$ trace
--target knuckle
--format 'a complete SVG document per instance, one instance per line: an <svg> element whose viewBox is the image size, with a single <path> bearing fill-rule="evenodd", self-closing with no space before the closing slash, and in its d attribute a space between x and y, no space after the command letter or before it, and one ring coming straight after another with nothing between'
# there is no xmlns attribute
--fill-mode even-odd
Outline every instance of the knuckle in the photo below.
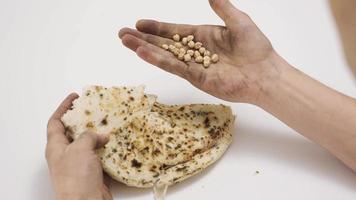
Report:
<svg viewBox="0 0 356 200"><path fill-rule="evenodd" d="M156 37L155 37L152 35L144 34L143 37L143 39L149 43L153 44L158 45L158 41L157 41Z"/></svg>
<svg viewBox="0 0 356 200"><path fill-rule="evenodd" d="M240 12L236 20L237 20L238 23L242 25L246 25L251 24L252 20L251 18L247 13L240 11Z"/></svg>
<svg viewBox="0 0 356 200"><path fill-rule="evenodd" d="M47 125L47 131L51 129L52 125L53 122L52 117L48 120Z"/></svg>
<svg viewBox="0 0 356 200"><path fill-rule="evenodd" d="M246 12L240 11L241 12L241 16L247 19L251 19L251 18Z"/></svg>
<svg viewBox="0 0 356 200"><path fill-rule="evenodd" d="M91 131L87 131L83 133L78 140L78 143L86 145L89 143L89 144L94 143L96 142L97 138L96 133L90 132Z"/></svg>
<svg viewBox="0 0 356 200"><path fill-rule="evenodd" d="M150 36L146 34L140 34L141 39L148 42L151 40Z"/></svg>
<svg viewBox="0 0 356 200"><path fill-rule="evenodd" d="M88 131L87 131L83 133L82 136L83 139L92 140L94 140L96 138L96 134L92 132Z"/></svg>

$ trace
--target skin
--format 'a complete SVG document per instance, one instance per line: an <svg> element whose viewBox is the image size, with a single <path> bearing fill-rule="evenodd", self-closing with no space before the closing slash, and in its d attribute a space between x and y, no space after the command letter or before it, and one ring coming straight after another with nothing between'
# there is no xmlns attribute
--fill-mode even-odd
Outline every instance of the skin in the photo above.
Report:
<svg viewBox="0 0 356 200"><path fill-rule="evenodd" d="M296 69L279 56L269 41L253 22L248 15L237 9L227 0L209 0L211 6L218 16L224 20L226 26L203 25L199 26L164 23L150 20L141 20L137 22L136 29L124 28L118 33L124 45L134 51L142 59L162 69L186 79L196 87L216 97L233 102L243 102L257 105L272 114L307 138L322 146L356 172L356 100L329 88ZM95 149L104 145L107 141L106 137L100 136L93 133L86 133L77 140L71 143L65 135L65 129L59 118L72 106L72 101L78 97L75 93L67 97L50 119L48 123L48 141L46 151L46 155L57 200L98 199L112 200L111 194L104 183L102 170L99 159L95 154ZM174 44L170 38L177 33L184 36L192 34L196 37L195 41L201 41L211 52L220 54L220 61L216 64L211 65L208 69L204 69L201 64L196 64L192 62L185 63L179 60L172 54L160 48L162 44Z"/></svg>
<svg viewBox="0 0 356 200"><path fill-rule="evenodd" d="M88 132L83 134L79 139L71 143L65 135L65 129L60 119L65 112L72 106L72 101L76 99L79 95L75 94L71 94L65 99L52 116L48 122L47 135L46 157L50 172L51 180L53 185L57 200L112 200L112 197L107 187L104 183L103 173L100 160L95 153L95 149L102 147L108 141L107 136Z"/></svg>
<svg viewBox="0 0 356 200"><path fill-rule="evenodd" d="M330 0L330 4L337 24L339 28L340 34L342 40L345 53L348 64L356 77L356 36L355 38L356 32L356 11L355 13L356 5L356 1L352 0Z"/></svg>
<svg viewBox="0 0 356 200"><path fill-rule="evenodd" d="M252 100L247 98L257 96L250 94L252 92L257 93L259 89L258 85L253 83L261 83L260 77L255 76L256 72L263 73L270 73L272 77L274 69L269 69L261 67L263 63L268 62L268 58L273 56L273 48L268 40L251 20L244 20L249 18L246 14L231 9L224 11L218 11L218 14L225 20L230 22L225 26L202 25L204 26L182 25L164 23L148 20L142 20L137 22L136 26L137 30L125 28L119 32L119 36L125 46L136 52L138 56L150 63L155 65L167 71L175 74L187 80L195 86L204 91L219 98L230 101L249 102ZM175 42L170 39L176 33L185 36L192 34L196 37L195 41L200 41L212 52L219 52L220 61L212 67L206 70L199 64L193 62L185 63L176 59L171 53L159 48L162 44L172 44ZM254 88L246 90L248 86L253 86Z"/></svg>

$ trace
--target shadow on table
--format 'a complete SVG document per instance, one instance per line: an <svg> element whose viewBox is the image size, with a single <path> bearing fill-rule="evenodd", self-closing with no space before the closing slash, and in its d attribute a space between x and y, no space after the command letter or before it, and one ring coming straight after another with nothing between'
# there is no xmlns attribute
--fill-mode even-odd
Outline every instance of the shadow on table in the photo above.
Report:
<svg viewBox="0 0 356 200"><path fill-rule="evenodd" d="M240 154L247 155L253 157L261 157L270 159L271 162L278 163L282 165L287 165L291 168L303 171L326 181L335 182L349 189L356 191L356 174L348 168L340 161L334 157L320 146L308 140L297 135L288 132L284 133L277 132L256 127L245 127L241 124L236 131L232 145L228 151L228 155L232 156Z"/></svg>
<svg viewBox="0 0 356 200"><path fill-rule="evenodd" d="M116 180L111 179L110 182L110 190L115 200L116 199L127 199L136 198L143 195L147 196L153 190L149 189L137 188L126 186L125 184L114 181Z"/></svg>

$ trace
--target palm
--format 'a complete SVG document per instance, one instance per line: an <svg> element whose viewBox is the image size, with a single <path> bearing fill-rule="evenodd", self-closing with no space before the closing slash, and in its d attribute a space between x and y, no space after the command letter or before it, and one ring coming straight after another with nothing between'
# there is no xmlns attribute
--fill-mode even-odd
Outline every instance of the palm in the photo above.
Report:
<svg viewBox="0 0 356 200"><path fill-rule="evenodd" d="M236 9L231 9L231 5L227 0L215 1L211 0L212 6L217 13L225 22L227 26L220 26L204 25L200 26L163 23L150 20L142 20L137 23L137 30L129 29L125 28L120 31L120 37L123 41L124 45L135 51L144 60L165 70L178 75L184 78L200 89L219 98L231 101L245 101L244 97L250 87L250 82L254 82L255 74L262 70L260 65L273 51L270 43L248 16ZM199 64L192 62L185 63L175 58L171 53L167 52L159 47L163 44L170 44L174 42L170 38L177 33L184 36L192 34L195 36L195 40L203 43L211 52L216 53L220 56L220 61L206 69Z"/></svg>
<svg viewBox="0 0 356 200"><path fill-rule="evenodd" d="M191 67L188 69L199 69L201 75L197 76L202 78L198 79L188 80L197 87L213 95L226 100L235 100L236 91L239 91L240 96L244 96L244 90L247 84L248 84L245 76L248 76L256 70L255 68L259 68L259 64L265 60L272 51L272 46L268 40L259 30L252 21L249 20L242 25L240 24L230 27L205 25L201 26L197 26L194 33L196 37L210 50L214 53L218 53L220 57L220 61L205 71L199 64L193 63L188 63Z"/></svg>

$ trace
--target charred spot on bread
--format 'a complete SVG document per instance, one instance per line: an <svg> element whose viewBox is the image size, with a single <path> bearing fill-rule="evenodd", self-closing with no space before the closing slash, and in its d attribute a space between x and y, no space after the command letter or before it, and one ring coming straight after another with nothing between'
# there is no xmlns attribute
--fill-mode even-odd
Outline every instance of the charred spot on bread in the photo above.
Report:
<svg viewBox="0 0 356 200"><path fill-rule="evenodd" d="M107 117L107 115L105 118L101 120L101 125L105 125L104 126L108 124Z"/></svg>
<svg viewBox="0 0 356 200"><path fill-rule="evenodd" d="M161 170L166 170L174 166L175 165L171 165L163 164L158 168Z"/></svg>
<svg viewBox="0 0 356 200"><path fill-rule="evenodd" d="M209 117L206 117L204 121L205 128L208 128L210 126L210 122Z"/></svg>
<svg viewBox="0 0 356 200"><path fill-rule="evenodd" d="M93 122L88 122L86 125L86 127L90 129L93 128L94 128L94 126Z"/></svg>
<svg viewBox="0 0 356 200"><path fill-rule="evenodd" d="M135 159L134 158L131 162L131 166L135 168L141 168L142 164L143 163L139 162Z"/></svg>
<svg viewBox="0 0 356 200"><path fill-rule="evenodd" d="M176 171L179 172L184 171L189 167L187 166L182 166L184 167L177 168Z"/></svg>

